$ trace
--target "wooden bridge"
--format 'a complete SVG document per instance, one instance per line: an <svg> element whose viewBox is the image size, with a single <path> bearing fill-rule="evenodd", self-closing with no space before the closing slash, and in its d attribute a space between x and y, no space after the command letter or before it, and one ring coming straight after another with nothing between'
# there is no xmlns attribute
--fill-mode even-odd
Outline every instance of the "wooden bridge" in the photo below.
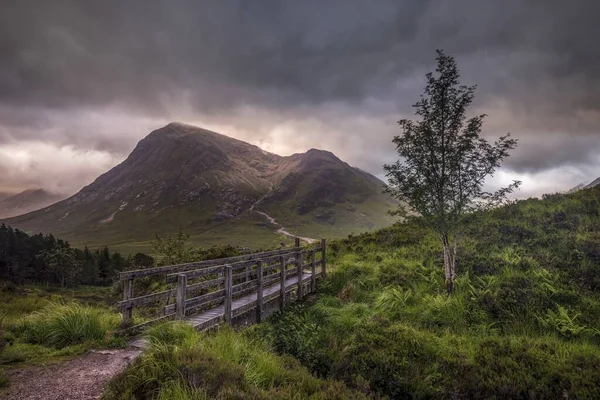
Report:
<svg viewBox="0 0 600 400"><path fill-rule="evenodd" d="M307 294L316 290L316 279L326 276L326 242L323 238L317 247L309 248L300 247L300 240L296 238L294 247L271 251L183 264L121 272L120 276L124 289L123 301L117 304L122 310L124 332L131 333L139 332L146 327L157 322L177 319L186 321L199 330L205 330L224 322L230 325L250 325L283 308L287 304L301 299ZM168 290L135 297L134 290L136 278L140 284L151 284L152 280L163 279L171 286ZM157 308L162 315L144 323L132 326L134 307L141 306ZM319 274L316 270L317 265L322 268Z"/></svg>

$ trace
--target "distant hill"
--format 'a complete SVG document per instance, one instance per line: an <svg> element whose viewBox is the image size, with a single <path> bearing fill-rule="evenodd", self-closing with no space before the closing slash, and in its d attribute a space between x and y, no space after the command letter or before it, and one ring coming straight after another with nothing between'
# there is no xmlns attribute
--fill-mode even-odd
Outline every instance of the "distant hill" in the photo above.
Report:
<svg viewBox="0 0 600 400"><path fill-rule="evenodd" d="M600 177L598 178L586 186L584 187L586 188L590 188L600 185Z"/></svg>
<svg viewBox="0 0 600 400"><path fill-rule="evenodd" d="M0 202L7 198L14 196L17 193L9 192L1 192L0 190Z"/></svg>
<svg viewBox="0 0 600 400"><path fill-rule="evenodd" d="M29 231L39 231L63 237L76 245L102 246L133 251L146 248L155 235L182 230L191 234L196 242L202 245L229 243L253 247L276 244L286 239L277 230L282 226L272 223L273 218L291 233L308 237L339 237L389 225L393 220L386 212L396 204L392 198L381 193L383 183L373 176L342 161L330 152L313 149L305 153L285 157L267 152L256 146L207 130L178 123L172 123L151 133L139 143L126 160L101 176L74 196L44 209L7 220L8 224Z"/></svg>
<svg viewBox="0 0 600 400"><path fill-rule="evenodd" d="M0 204L0 218L7 218L16 216L40 209L62 200L67 196L51 193L43 189L28 189L24 191L5 198L1 199Z"/></svg>
<svg viewBox="0 0 600 400"><path fill-rule="evenodd" d="M586 184L585 183L581 183L579 184L567 191L567 193L574 193L580 190L585 188L586 186Z"/></svg>

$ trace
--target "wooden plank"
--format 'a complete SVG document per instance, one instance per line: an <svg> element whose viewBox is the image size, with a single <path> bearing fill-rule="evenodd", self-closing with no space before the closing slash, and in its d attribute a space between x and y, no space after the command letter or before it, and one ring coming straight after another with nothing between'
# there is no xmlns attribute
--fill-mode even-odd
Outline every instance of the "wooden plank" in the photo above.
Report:
<svg viewBox="0 0 600 400"><path fill-rule="evenodd" d="M142 269L120 272L119 276L120 280L150 276L172 274L191 270L220 265L232 264L238 262L256 260L271 256L275 256L297 251L297 248L288 248L270 251L217 259L168 266Z"/></svg>
<svg viewBox="0 0 600 400"><path fill-rule="evenodd" d="M303 265L302 260L302 255L300 251L296 253L297 267L296 265L297 271L298 284L297 293L297 298L298 300L302 300L303 296L303 289L302 280L303 276L302 265Z"/></svg>
<svg viewBox="0 0 600 400"><path fill-rule="evenodd" d="M123 329L116 331L115 334L117 336L125 336L140 332L146 328L153 325L163 322L175 319L175 314L173 313L163 316L159 317L155 319L133 326Z"/></svg>
<svg viewBox="0 0 600 400"><path fill-rule="evenodd" d="M285 305L285 294L286 296L285 288L286 272L285 261L283 256L281 256L280 261L281 265L280 274L280 310L284 310L283 309Z"/></svg>
<svg viewBox="0 0 600 400"><path fill-rule="evenodd" d="M170 274L166 276L166 283L172 283L176 281L179 274L184 274L190 279L200 278L201 277L214 274L217 274L222 271L223 267L222 265L201 269L197 269L189 271L182 272L180 273Z"/></svg>
<svg viewBox="0 0 600 400"><path fill-rule="evenodd" d="M321 264L322 270L321 274L324 279L326 276L326 239L321 239L321 253L322 251Z"/></svg>
<svg viewBox="0 0 600 400"><path fill-rule="evenodd" d="M188 284L187 291L190 292L194 292L203 289L209 288L215 286L219 286L224 283L224 277L214 279L205 281L189 285Z"/></svg>
<svg viewBox="0 0 600 400"><path fill-rule="evenodd" d="M256 319L257 323L260 323L262 319L263 307L263 262L259 260L257 268L257 296L256 315Z"/></svg>
<svg viewBox="0 0 600 400"><path fill-rule="evenodd" d="M117 303L117 307L128 309L134 306L139 306L144 305L160 300L165 299L174 294L177 291L174 289L165 291L151 294L135 298L131 298Z"/></svg>
<svg viewBox="0 0 600 400"><path fill-rule="evenodd" d="M134 279L130 278L125 281L124 280L123 303L133 298ZM133 319L133 304L129 304L128 306L124 307L122 314L122 324L125 326L131 324Z"/></svg>
<svg viewBox="0 0 600 400"><path fill-rule="evenodd" d="M316 251L313 251L311 254L311 293L314 293L316 289Z"/></svg>
<svg viewBox="0 0 600 400"><path fill-rule="evenodd" d="M177 278L176 299L176 318L181 320L185 319L186 313L186 299L187 293L186 295L187 283L187 275L183 274L179 274Z"/></svg>
<svg viewBox="0 0 600 400"><path fill-rule="evenodd" d="M224 315L224 319L227 324L231 326L232 308L232 267L228 265L229 266L225 266L225 294Z"/></svg>
<svg viewBox="0 0 600 400"><path fill-rule="evenodd" d="M213 292L192 298L186 301L186 308L194 308L199 306L204 303L224 297L225 293L225 289L224 289Z"/></svg>
<svg viewBox="0 0 600 400"><path fill-rule="evenodd" d="M252 281L246 282L232 286L232 294L235 294L242 291L256 286L256 281L254 280Z"/></svg>

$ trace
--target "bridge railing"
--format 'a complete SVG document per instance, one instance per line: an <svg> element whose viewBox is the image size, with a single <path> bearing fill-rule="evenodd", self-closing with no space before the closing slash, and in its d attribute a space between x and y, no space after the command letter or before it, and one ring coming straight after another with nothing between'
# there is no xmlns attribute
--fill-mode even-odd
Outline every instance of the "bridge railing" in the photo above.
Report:
<svg viewBox="0 0 600 400"><path fill-rule="evenodd" d="M304 297L303 289L306 285L309 292L315 291L317 275L316 266L321 266L321 277L326 275L326 242L324 238L316 248L300 248L300 241L296 238L294 247L259 253L160 267L121 272L120 279L123 283L123 300L116 305L122 309L123 325L129 326L128 331L134 331L163 320L176 319L184 319L192 314L211 309L224 303L223 319L230 324L234 316L232 312L232 303L234 299L256 292L257 296L254 304L257 314L257 321L261 321L262 315L264 289L282 281L280 289L280 310L285 304L286 280L297 276L297 299ZM167 290L136 297L134 293L134 279L164 276L166 281L172 287ZM161 301L167 304L161 308L163 315L141 324L131 327L134 307L153 305ZM310 276L309 284L303 281L308 268ZM237 314L245 310L236 310Z"/></svg>

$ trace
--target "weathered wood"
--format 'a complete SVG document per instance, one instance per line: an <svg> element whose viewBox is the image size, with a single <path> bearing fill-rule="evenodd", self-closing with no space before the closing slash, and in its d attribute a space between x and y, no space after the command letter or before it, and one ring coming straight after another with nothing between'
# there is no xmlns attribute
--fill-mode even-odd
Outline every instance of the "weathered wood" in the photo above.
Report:
<svg viewBox="0 0 600 400"><path fill-rule="evenodd" d="M312 294L316 289L316 253L314 250L311 254L311 288L310 290Z"/></svg>
<svg viewBox="0 0 600 400"><path fill-rule="evenodd" d="M293 247L300 247L300 238L296 237L295 238L295 242L294 240L295 246Z"/></svg>
<svg viewBox="0 0 600 400"><path fill-rule="evenodd" d="M177 281L177 277L181 274L186 275L188 279L193 279L203 277L208 275L217 274L222 271L223 265L218 266L210 267L202 269L198 269L176 273L174 274L170 274L166 276L166 283L172 283Z"/></svg>
<svg viewBox="0 0 600 400"><path fill-rule="evenodd" d="M187 275L181 274L177 276L176 301L176 318L181 320L185 319L186 313L186 300L187 292L186 294L187 286Z"/></svg>
<svg viewBox="0 0 600 400"><path fill-rule="evenodd" d="M257 268L257 291L256 314L256 320L258 324L262 321L263 303L263 262L259 260Z"/></svg>
<svg viewBox="0 0 600 400"><path fill-rule="evenodd" d="M186 301L186 308L189 309L198 307L204 303L219 299L225 296L225 289L224 289L213 292L192 298Z"/></svg>
<svg viewBox="0 0 600 400"><path fill-rule="evenodd" d="M134 279L131 278L124 281L123 302L124 303L133 297ZM133 320L133 304L129 304L124 307L122 314L122 322L124 326L131 324Z"/></svg>
<svg viewBox="0 0 600 400"><path fill-rule="evenodd" d="M326 239L321 239L321 249L322 253L321 262L322 271L321 274L324 279L326 276Z"/></svg>
<svg viewBox="0 0 600 400"><path fill-rule="evenodd" d="M174 289L165 291L151 294L134 298L127 299L117 303L117 307L125 309L130 309L135 306L140 306L148 304L159 300L166 299L170 296L174 294L176 290Z"/></svg>
<svg viewBox="0 0 600 400"><path fill-rule="evenodd" d="M297 298L298 300L302 300L303 296L303 290L302 279L303 275L302 271L303 265L302 258L302 254L299 250L296 254L297 268L298 285L297 292Z"/></svg>
<svg viewBox="0 0 600 400"><path fill-rule="evenodd" d="M120 280L159 275L174 274L191 270L200 269L207 267L230 264L242 261L248 261L262 259L271 256L275 256L294 252L298 250L297 248L287 248L270 251L217 259L168 266L126 271L120 273L119 276Z"/></svg>
<svg viewBox="0 0 600 400"><path fill-rule="evenodd" d="M256 287L256 280L252 280L252 281L245 282L235 285L232 286L232 295L250 288Z"/></svg>
<svg viewBox="0 0 600 400"><path fill-rule="evenodd" d="M280 310L284 310L283 309L285 305L285 295L286 297L285 285L284 283L286 279L286 267L285 260L283 256L281 256L280 261L281 265L280 274L280 283L281 281L280 289Z"/></svg>
<svg viewBox="0 0 600 400"><path fill-rule="evenodd" d="M175 314L171 313L143 323L129 327L116 331L115 334L117 336L126 336L139 333L143 331L146 328L162 322L173 320L175 318Z"/></svg>
<svg viewBox="0 0 600 400"><path fill-rule="evenodd" d="M245 271L246 275L245 278L246 282L250 280L250 276L251 272L250 265L248 265L244 268L246 269Z"/></svg>
<svg viewBox="0 0 600 400"><path fill-rule="evenodd" d="M208 288L213 287L220 287L224 282L224 278L222 277L218 278L201 282L189 285L187 288L187 290L189 293L198 291L199 290Z"/></svg>
<svg viewBox="0 0 600 400"><path fill-rule="evenodd" d="M224 319L227 324L231 326L232 308L232 267L228 264L225 268L225 294L224 315Z"/></svg>

